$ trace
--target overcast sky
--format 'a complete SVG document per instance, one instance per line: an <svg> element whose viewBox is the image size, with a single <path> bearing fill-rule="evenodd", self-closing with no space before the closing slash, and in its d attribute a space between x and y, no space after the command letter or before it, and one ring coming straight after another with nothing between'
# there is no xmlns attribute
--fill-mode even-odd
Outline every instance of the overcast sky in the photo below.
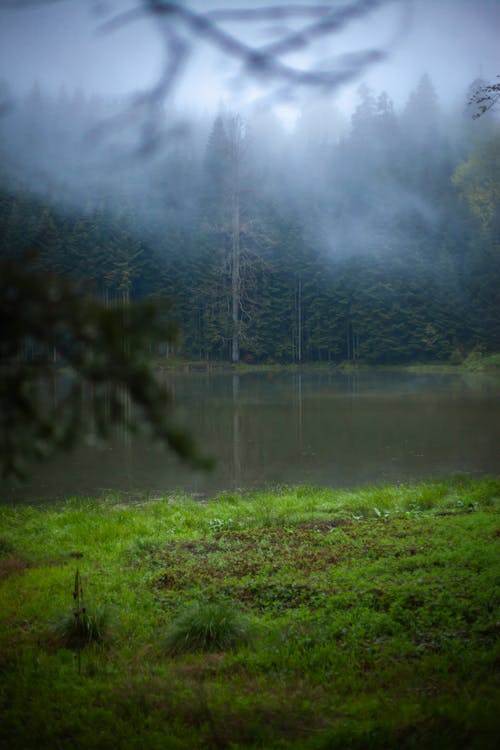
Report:
<svg viewBox="0 0 500 750"><path fill-rule="evenodd" d="M388 60L370 66L364 75L351 84L339 88L335 93L339 106L348 111L355 100L355 92L362 79L379 91L385 88L398 105L402 105L422 73L430 73L442 102L448 105L459 99L473 78L481 75L491 81L500 70L500 0L388 0L381 8L348 25L345 30L324 40L312 50L286 59L287 63L302 66L317 58L329 62L334 55L376 48L389 52ZM43 88L55 93L63 86L69 91L79 87L87 92L108 95L127 95L154 84L160 74L165 57L161 28L153 18L140 19L107 33L98 32L103 21L131 6L131 1L101 2L94 0L53 0L35 8L8 10L13 3L0 0L0 78L6 80L14 94L26 92L36 82ZM233 63L199 43L175 91L176 100L191 109L210 110L224 103L231 108L241 108L249 99L258 98L272 89L258 85L248 78L236 78ZM257 43L264 39L254 24L225 27L247 43ZM186 1L185 5L204 10L222 5L211 0L192 2ZM225 6L256 8L260 3L234 0ZM333 0L332 6L348 3Z"/></svg>

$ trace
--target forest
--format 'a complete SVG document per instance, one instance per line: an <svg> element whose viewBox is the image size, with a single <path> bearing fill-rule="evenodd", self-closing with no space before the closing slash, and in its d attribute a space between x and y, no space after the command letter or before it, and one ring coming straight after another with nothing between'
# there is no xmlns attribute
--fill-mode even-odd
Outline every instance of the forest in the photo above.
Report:
<svg viewBox="0 0 500 750"><path fill-rule="evenodd" d="M327 98L313 100L291 129L268 111L246 116L221 109L216 119L158 107L157 117L170 136L145 153L134 150L132 133L120 120L121 103L76 92L51 96L37 86L0 120L0 233L3 258L38 250L32 261L39 269L66 276L103 302L126 304L133 299L170 300L182 335L174 354L190 360L264 363L353 362L371 364L434 362L460 363L472 351L500 351L500 126L494 111L474 120L469 100L482 82L476 79L464 93L462 106L450 112L442 107L430 76L424 74L399 111L388 94L360 86L357 105L349 119Z"/></svg>

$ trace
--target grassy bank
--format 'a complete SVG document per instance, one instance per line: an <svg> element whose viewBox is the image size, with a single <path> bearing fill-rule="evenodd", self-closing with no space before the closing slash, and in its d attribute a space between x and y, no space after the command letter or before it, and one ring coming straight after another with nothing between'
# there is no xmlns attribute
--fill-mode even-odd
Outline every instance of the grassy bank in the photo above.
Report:
<svg viewBox="0 0 500 750"><path fill-rule="evenodd" d="M409 364L393 365L371 365L360 362L345 361L336 363L330 362L309 362L301 364L251 363L240 362L236 364L222 361L188 361L173 357L158 358L157 365L161 370L184 373L233 372L241 373L256 372L318 372L333 371L340 372L373 371L393 371L423 373L485 373L500 374L500 354L484 354L474 351L454 363L443 361L425 363L417 362Z"/></svg>
<svg viewBox="0 0 500 750"><path fill-rule="evenodd" d="M115 497L101 503L73 499L62 506L41 508L2 508L0 512L0 748L134 748L306 748L313 750L336 748L494 748L498 737L498 685L495 681L495 656L498 664L498 566L500 480L457 480L347 492L301 488L242 497L225 495L201 505L186 498L168 498L124 507ZM75 620L89 626L75 637ZM76 568L82 582L73 598Z"/></svg>

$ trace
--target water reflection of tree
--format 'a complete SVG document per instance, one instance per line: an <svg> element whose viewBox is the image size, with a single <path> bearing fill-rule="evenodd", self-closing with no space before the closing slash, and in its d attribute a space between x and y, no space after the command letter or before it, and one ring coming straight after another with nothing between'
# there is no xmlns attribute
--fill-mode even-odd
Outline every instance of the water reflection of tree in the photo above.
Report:
<svg viewBox="0 0 500 750"><path fill-rule="evenodd" d="M232 462L233 474L232 481L234 489L238 489L241 485L242 474L241 469L241 443L240 420L240 377L238 373L233 373L232 378Z"/></svg>
<svg viewBox="0 0 500 750"><path fill-rule="evenodd" d="M302 372L298 372L295 376L295 392L297 408L296 410L297 418L296 422L297 430L297 446L299 455L301 455L303 450L303 384L302 380L303 376Z"/></svg>

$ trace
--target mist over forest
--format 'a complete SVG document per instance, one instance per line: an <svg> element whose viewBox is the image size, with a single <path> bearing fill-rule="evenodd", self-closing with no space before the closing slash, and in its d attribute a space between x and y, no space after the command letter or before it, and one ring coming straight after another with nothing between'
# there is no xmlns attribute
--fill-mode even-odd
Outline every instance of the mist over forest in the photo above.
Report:
<svg viewBox="0 0 500 750"><path fill-rule="evenodd" d="M137 141L137 121L124 118L125 99L63 87L56 93L37 84L20 96L3 81L0 100L9 103L0 119L0 230L2 253L17 256L38 247L38 266L72 278L103 301L171 298L182 335L174 353L190 359L289 363L350 361L385 364L420 361L461 362L472 350L500 350L499 178L500 170L500 125L494 110L475 120L469 98L486 80L463 81L463 93L455 107L444 106L432 76L424 71L396 107L389 91L360 84L350 114L339 108L334 96L310 97L293 124L288 123L273 109L238 109L223 105L213 114L193 114L194 110L174 103L158 103L148 137Z"/></svg>

